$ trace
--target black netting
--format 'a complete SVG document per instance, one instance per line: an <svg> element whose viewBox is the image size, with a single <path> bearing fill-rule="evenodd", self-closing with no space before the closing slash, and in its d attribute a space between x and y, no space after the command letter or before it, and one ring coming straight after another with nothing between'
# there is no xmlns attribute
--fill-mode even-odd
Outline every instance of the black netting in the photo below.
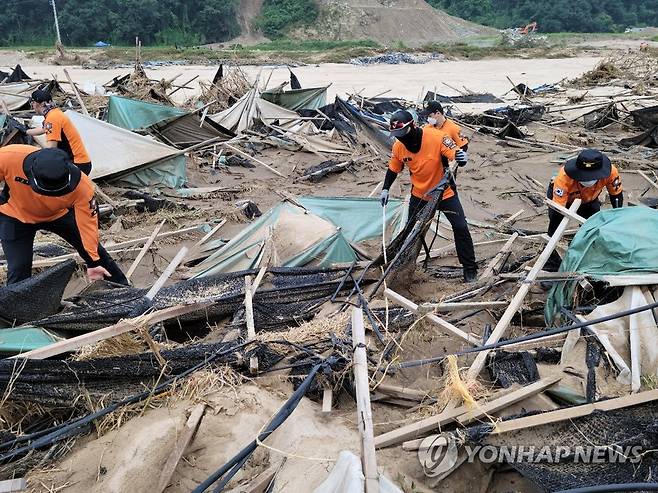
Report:
<svg viewBox="0 0 658 493"><path fill-rule="evenodd" d="M523 475L548 492L595 485L638 482L654 482L658 475L658 407L652 402L638 406L607 412L598 411L588 416L517 431L487 436L491 429L491 424L468 428L468 441L485 442L497 447L512 446L534 447L535 452L549 450L552 458L556 458L558 447L569 447L573 453L556 461L531 462L527 461L515 461L510 464ZM584 447L604 447L623 451L628 458L641 457L636 464L617 455L615 461L607 460L597 463L586 463L587 451ZM642 454L628 454L632 447Z"/></svg>
<svg viewBox="0 0 658 493"><path fill-rule="evenodd" d="M527 351L521 351L512 353L503 351L499 351L491 354L488 360L487 366L492 381L503 388L507 388L515 384L527 385L538 380L539 376L538 370L535 362L532 356Z"/></svg>
<svg viewBox="0 0 658 493"><path fill-rule="evenodd" d="M56 313L59 309L64 291L76 267L76 262L71 259L56 265L38 274L23 281L0 288L0 317L10 322L19 324L33 321Z"/></svg>
<svg viewBox="0 0 658 493"><path fill-rule="evenodd" d="M102 398L107 403L111 402L153 386L157 379L178 374L203 361L215 353L229 349L238 343L230 342L226 343L188 345L170 350L164 350L159 353L166 362L165 373L152 352L122 356L99 358L81 361L47 360L0 360L0 395L4 393L11 381L11 389L9 400L34 402L51 405L70 404L86 393L93 399ZM258 356L260 370L264 372L280 360L280 356L265 345L254 345L229 353L216 361L215 365L229 364L236 370L248 369L249 358L253 355Z"/></svg>
<svg viewBox="0 0 658 493"><path fill-rule="evenodd" d="M254 296L254 312L257 328L264 330L283 326L311 317L323 303L333 295L344 275L345 270L274 269L270 281L275 287L271 289L260 288ZM162 289L153 301L154 309L161 309L181 304L203 303L212 300L212 305L178 317L169 323L176 325L198 322L204 325L234 314L244 303L244 275L254 275L256 271L234 272L179 282ZM127 288L108 289L101 284L99 289L88 291L70 299L74 306L59 314L42 319L35 323L44 328L75 331L91 331L111 325L122 319L136 316L144 305L145 289ZM345 282L342 289L351 289L353 282Z"/></svg>

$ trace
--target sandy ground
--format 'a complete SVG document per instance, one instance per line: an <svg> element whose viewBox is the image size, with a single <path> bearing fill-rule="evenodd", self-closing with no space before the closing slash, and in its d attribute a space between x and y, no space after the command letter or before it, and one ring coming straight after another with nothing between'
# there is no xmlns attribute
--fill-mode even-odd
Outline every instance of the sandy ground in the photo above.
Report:
<svg viewBox="0 0 658 493"><path fill-rule="evenodd" d="M422 92L435 89L443 94L457 95L456 91L446 86L450 85L461 91L488 92L499 95L508 91L511 87L506 75L516 83L523 82L532 87L543 84L556 83L566 78L573 78L593 68L601 60L598 56L556 59L523 59L519 58L466 61L434 61L424 64L377 65L363 66L348 64L327 64L302 66L294 69L303 86L310 87L329 85L328 97L331 101L335 96L361 92L366 96L374 96L382 93L411 100L418 100ZM195 94L199 80L211 80L217 70L215 66L176 65L147 69L148 75L155 79L170 79L181 73L177 81L181 83L198 75L198 79L191 84L192 90L180 90L175 95L176 101L182 101ZM19 56L0 53L0 65L11 65L20 62L27 73L37 78L51 78L53 74L60 80L65 80L64 67L44 64L34 60L21 60ZM101 85L111 81L115 77L130 72L129 68L104 70L67 67L73 80L80 84L91 81ZM290 80L287 67L267 67L247 66L242 68L253 80L260 74L261 84L269 80L268 88Z"/></svg>

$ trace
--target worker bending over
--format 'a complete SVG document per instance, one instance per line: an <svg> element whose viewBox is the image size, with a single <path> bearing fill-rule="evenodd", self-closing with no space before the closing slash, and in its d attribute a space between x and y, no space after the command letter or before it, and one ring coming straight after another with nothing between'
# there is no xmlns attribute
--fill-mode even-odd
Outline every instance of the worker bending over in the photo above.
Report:
<svg viewBox="0 0 658 493"><path fill-rule="evenodd" d="M412 114L401 109L393 114L390 121L390 134L397 139L392 148L392 156L386 174L380 198L383 207L388 203L390 187L406 165L411 173L412 193L409 205L409 222L414 221L417 215L431 198L428 194L440 183L444 176L444 167L441 160L445 157L447 161L456 160L459 166L466 166L468 158L466 152L460 149L451 138L438 132L425 130L415 126ZM465 282L473 282L477 276L477 264L475 258L473 243L462 207L453 183L444 191L442 199L438 205L438 209L446 214L453 230L458 258L463 268Z"/></svg>
<svg viewBox="0 0 658 493"><path fill-rule="evenodd" d="M27 135L36 136L46 134L47 148L59 148L66 152L75 165L79 167L81 171L87 175L91 174L92 166L89 156L79 133L75 126L62 110L54 106L51 95L47 91L41 90L37 90L32 93L30 101L32 109L38 114L44 116L44 120L41 128L34 128L27 131Z"/></svg>
<svg viewBox="0 0 658 493"><path fill-rule="evenodd" d="M7 263L7 284L16 283L31 276L34 239L37 231L44 230L57 234L75 248L87 265L87 274L90 280L104 279L121 284L127 285L128 281L118 266L99 242L98 218L93 183L69 159L64 151L57 149L41 149L26 145L8 145L0 149L0 180L4 180L9 190L8 200L0 205L0 240Z"/></svg>
<svg viewBox="0 0 658 493"><path fill-rule="evenodd" d="M576 213L586 219L600 211L601 207L599 196L603 189L607 188L613 208L623 207L623 191L621 178L617 169L611 162L609 158L596 149L585 149L575 158L569 160L560 169L549 185L546 197L565 207L570 207L576 198L580 198L582 203ZM548 211L549 217L548 235L552 237L564 216L550 207ZM561 263L560 255L554 251L544 269L551 272L557 272Z"/></svg>

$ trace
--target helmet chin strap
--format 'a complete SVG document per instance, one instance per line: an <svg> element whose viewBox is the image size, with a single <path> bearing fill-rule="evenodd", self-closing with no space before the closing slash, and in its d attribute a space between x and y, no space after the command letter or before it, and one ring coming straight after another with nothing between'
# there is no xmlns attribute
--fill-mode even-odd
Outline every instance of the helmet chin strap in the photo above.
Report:
<svg viewBox="0 0 658 493"><path fill-rule="evenodd" d="M407 150L413 153L417 153L420 149L422 142L422 129L418 128L414 126L406 135L398 138L400 140Z"/></svg>

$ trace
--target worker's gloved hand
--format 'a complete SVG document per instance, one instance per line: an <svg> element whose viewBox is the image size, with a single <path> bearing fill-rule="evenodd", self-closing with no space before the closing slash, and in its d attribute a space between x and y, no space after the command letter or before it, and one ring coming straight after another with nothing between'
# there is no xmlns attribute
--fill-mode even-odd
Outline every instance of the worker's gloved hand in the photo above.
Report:
<svg viewBox="0 0 658 493"><path fill-rule="evenodd" d="M383 207L387 205L389 198L389 190L383 189L380 195L380 200L382 208Z"/></svg>
<svg viewBox="0 0 658 493"><path fill-rule="evenodd" d="M87 275L90 281L94 281L101 280L111 277L111 275L105 268L101 266L89 268L87 270Z"/></svg>
<svg viewBox="0 0 658 493"><path fill-rule="evenodd" d="M468 161L468 156L466 152L461 149L456 152L455 157L456 163L457 161L458 166L462 167L466 165Z"/></svg>

